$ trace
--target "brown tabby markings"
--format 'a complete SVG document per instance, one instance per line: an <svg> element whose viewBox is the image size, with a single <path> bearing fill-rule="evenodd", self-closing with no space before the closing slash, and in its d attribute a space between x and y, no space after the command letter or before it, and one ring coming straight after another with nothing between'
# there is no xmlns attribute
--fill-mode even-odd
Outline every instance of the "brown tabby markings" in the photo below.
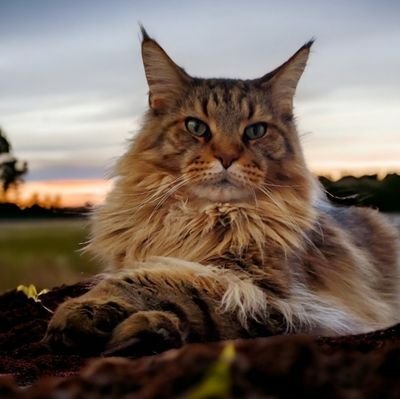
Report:
<svg viewBox="0 0 400 399"><path fill-rule="evenodd" d="M283 65L259 79L245 80L192 78L172 61L160 46L143 31L143 59L149 87L149 109L140 132L116 167L116 182L104 205L96 210L89 250L115 270L105 275L87 294L62 305L50 323L47 340L71 347L96 342L98 348L107 348L108 353L116 353L127 348L136 353L148 343L151 351L177 346L189 341L210 340L274 334L291 331L331 334L355 333L384 327L398 321L399 254L397 234L377 212L365 209L335 207L326 200L316 180L306 167L293 118L293 98L297 84L306 64L311 44L305 45ZM186 118L197 118L209 127L203 136L192 135L185 125ZM267 134L256 139L245 138L246 127L260 122L268 126Z"/></svg>

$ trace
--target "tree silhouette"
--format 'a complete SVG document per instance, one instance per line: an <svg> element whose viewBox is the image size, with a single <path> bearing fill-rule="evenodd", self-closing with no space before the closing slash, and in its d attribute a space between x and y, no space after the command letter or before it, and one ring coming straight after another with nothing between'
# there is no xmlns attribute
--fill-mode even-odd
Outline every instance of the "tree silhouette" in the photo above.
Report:
<svg viewBox="0 0 400 399"><path fill-rule="evenodd" d="M22 162L17 159L12 153L12 147L6 136L4 131L0 128L0 188L3 195L12 187L16 187L22 180L22 176L28 172L28 167L27 162Z"/></svg>

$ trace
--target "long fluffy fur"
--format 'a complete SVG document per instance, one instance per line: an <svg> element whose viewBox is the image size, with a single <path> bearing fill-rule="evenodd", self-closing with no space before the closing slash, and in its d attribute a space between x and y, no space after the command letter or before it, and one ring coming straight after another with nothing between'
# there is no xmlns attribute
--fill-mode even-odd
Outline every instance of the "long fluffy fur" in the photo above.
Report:
<svg viewBox="0 0 400 399"><path fill-rule="evenodd" d="M154 279L159 271L202 284L218 299L222 311L236 314L243 326L247 326L250 319L258 322L267 319L271 310L278 311L285 318L288 330L341 334L375 329L398 321L399 252L396 232L374 211L352 209L345 214L328 203L305 164L292 115L292 100L297 83L306 64L310 46L304 46L287 62L270 74L254 81L193 79L173 63L153 40L146 36L144 40L144 61L150 89L150 107L141 131L126 153L117 164L115 186L103 205L95 211L92 235L88 250L113 269L132 270L150 270ZM226 153L238 159L236 178L247 187L239 195L247 199L232 202L207 200L207 195L196 197L190 187L200 181L208 182L217 158ZM248 121L264 120L271 121L267 138L256 145L243 143L242 133L229 133ZM191 137L184 127L185 116L201 114L215 134L211 142ZM175 90L163 90L163 81L156 76L168 76L168 87Z"/></svg>

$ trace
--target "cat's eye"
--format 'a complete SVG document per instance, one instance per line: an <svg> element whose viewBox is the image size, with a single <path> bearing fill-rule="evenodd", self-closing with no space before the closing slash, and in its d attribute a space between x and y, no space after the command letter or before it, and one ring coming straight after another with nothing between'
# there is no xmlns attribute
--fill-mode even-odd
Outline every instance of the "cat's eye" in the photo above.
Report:
<svg viewBox="0 0 400 399"><path fill-rule="evenodd" d="M189 132L195 136L200 137L206 136L210 133L208 125L201 121L201 120L194 118L190 117L185 120L185 124L186 128Z"/></svg>
<svg viewBox="0 0 400 399"><path fill-rule="evenodd" d="M253 140L258 139L262 137L266 134L267 130L267 124L262 122L258 123L252 124L246 127L244 131L244 139L249 140Z"/></svg>

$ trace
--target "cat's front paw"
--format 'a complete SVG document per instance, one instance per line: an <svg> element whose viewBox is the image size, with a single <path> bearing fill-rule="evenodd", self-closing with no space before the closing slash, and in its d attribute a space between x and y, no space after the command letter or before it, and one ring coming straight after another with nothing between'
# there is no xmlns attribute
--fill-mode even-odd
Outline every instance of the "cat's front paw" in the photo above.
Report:
<svg viewBox="0 0 400 399"><path fill-rule="evenodd" d="M118 300L88 299L77 298L67 301L59 306L49 324L44 340L47 343L53 348L58 349L66 348L89 352L98 351L104 349L112 334L116 326L129 316L132 311L128 305Z"/></svg>
<svg viewBox="0 0 400 399"><path fill-rule="evenodd" d="M173 313L161 311L141 311L131 315L117 326L114 330L111 338L107 345L104 354L110 356L126 355L135 357L159 353L168 349L175 348L182 346L186 339L187 334L186 327L178 317Z"/></svg>

